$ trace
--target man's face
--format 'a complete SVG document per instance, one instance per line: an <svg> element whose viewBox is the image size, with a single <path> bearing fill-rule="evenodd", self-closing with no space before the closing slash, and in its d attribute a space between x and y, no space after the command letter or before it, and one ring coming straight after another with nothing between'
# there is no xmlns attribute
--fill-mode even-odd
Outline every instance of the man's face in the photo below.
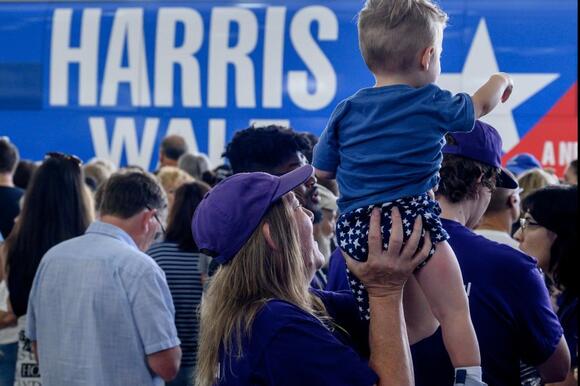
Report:
<svg viewBox="0 0 580 386"><path fill-rule="evenodd" d="M316 185L316 179L313 175L303 184L293 190L301 205L302 205L313 213L320 213L320 209L318 193ZM307 164L308 163L305 156L300 152L296 152L283 163L274 169L273 173L277 175L282 175Z"/></svg>

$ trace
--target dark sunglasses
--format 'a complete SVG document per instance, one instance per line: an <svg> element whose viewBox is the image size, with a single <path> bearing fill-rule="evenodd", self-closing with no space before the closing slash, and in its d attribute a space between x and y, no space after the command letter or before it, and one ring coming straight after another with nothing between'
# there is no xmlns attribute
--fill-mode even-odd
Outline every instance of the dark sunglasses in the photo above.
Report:
<svg viewBox="0 0 580 386"><path fill-rule="evenodd" d="M78 166L82 166L83 163L81 159L75 155L67 154L59 152L49 152L45 154L45 159L49 158L60 159L73 162Z"/></svg>

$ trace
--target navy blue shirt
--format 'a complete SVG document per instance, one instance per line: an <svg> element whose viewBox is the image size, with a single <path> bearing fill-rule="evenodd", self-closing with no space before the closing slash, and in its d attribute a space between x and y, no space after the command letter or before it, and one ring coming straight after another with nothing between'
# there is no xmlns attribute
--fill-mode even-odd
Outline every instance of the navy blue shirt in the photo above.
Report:
<svg viewBox="0 0 580 386"><path fill-rule="evenodd" d="M11 231L14 225L14 220L18 215L20 211L20 200L24 193L22 189L14 187L8 187L0 186L0 232L4 238L7 238Z"/></svg>
<svg viewBox="0 0 580 386"><path fill-rule="evenodd" d="M369 205L392 201L398 198L425 193L437 184L442 155L441 150L445 143L444 135L449 132L472 130L475 120L474 107L470 96L462 93L455 95L430 84L421 88L399 85L362 89L339 104L334 111L314 150L313 165L318 169L335 173L341 196L338 201L339 210L344 213Z"/></svg>
<svg viewBox="0 0 580 386"><path fill-rule="evenodd" d="M577 349L578 351L578 297L576 296L570 291L565 290L558 298L558 309L557 313L564 331L564 333L571 357L571 365L573 369L578 366Z"/></svg>
<svg viewBox="0 0 580 386"><path fill-rule="evenodd" d="M220 355L220 378L216 385L287 385L292 386L304 384L315 385L374 385L379 377L369 368L365 359L358 355L352 347L343 343L344 332L340 332L338 337L315 318L292 304L279 300L270 300L260 311L252 324L251 338L243 338L243 356L238 359L234 355L224 356L222 351ZM355 304L349 294L337 295L316 291L323 300L329 312L340 318L341 315L354 321L357 314L350 308Z"/></svg>
<svg viewBox="0 0 580 386"><path fill-rule="evenodd" d="M342 290L350 291L350 287L348 281L346 273L346 264L339 248L338 248L333 251L330 257L328 265L327 276L327 282L325 290L330 291L344 291Z"/></svg>
<svg viewBox="0 0 580 386"><path fill-rule="evenodd" d="M552 309L547 289L540 271L532 258L509 246L497 243L476 234L458 222L442 219L443 226L450 235L449 242L458 259L469 300L471 316L480 347L483 372L483 381L492 386L511 386L520 384L520 359L529 364L536 366L546 361L554 351L562 336L563 332L557 317ZM449 385L453 383L453 369L439 333L413 346L412 351L417 386Z"/></svg>

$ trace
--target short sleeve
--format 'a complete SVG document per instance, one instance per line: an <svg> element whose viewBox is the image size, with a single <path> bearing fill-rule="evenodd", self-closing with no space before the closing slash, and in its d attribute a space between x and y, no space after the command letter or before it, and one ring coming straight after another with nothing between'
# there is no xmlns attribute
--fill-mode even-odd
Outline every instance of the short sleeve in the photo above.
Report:
<svg viewBox="0 0 580 386"><path fill-rule="evenodd" d="M174 320L175 311L171 295L163 273L158 267L152 267L138 277L131 287L129 295L133 315L144 349L146 356L150 354L178 346L180 342L178 338Z"/></svg>
<svg viewBox="0 0 580 386"><path fill-rule="evenodd" d="M521 342L523 360L530 365L538 365L546 361L554 351L558 344L563 334L563 330L557 317L552 308L548 292L546 288L541 274L538 269L534 268L528 272L527 277L522 277L522 283L527 283L526 287L521 289L521 296L518 305L517 312L518 324L521 328L519 338Z"/></svg>
<svg viewBox="0 0 580 386"><path fill-rule="evenodd" d="M471 96L465 93L459 93L455 95L446 90L442 90L437 88L434 94L433 99L434 106L439 116L441 127L445 128L445 132L471 132L475 123L475 112Z"/></svg>
<svg viewBox="0 0 580 386"><path fill-rule="evenodd" d="M33 292L31 292L31 296L29 298L28 310L26 318L26 337L32 341L37 341L36 326L36 313L34 303Z"/></svg>
<svg viewBox="0 0 580 386"><path fill-rule="evenodd" d="M320 324L313 320L302 319L291 323L280 329L276 335L270 340L269 345L265 348L262 360L264 364L261 368L268 372L266 376L274 385L297 385L306 383L314 385L374 385L378 379L377 375L371 370L366 362L349 347L340 343L333 335Z"/></svg>
<svg viewBox="0 0 580 386"><path fill-rule="evenodd" d="M340 161L339 152L338 133L337 133L339 122L342 117L345 113L347 108L347 102L343 100L335 109L332 114L326 127L320 137L318 142L315 146L313 152L313 166L317 169L333 173L335 173L338 167Z"/></svg>
<svg viewBox="0 0 580 386"><path fill-rule="evenodd" d="M37 341L36 326L36 300L38 296L39 288L44 265L42 261L34 278L32 285L28 301L26 316L26 322L25 333L28 339L32 341Z"/></svg>

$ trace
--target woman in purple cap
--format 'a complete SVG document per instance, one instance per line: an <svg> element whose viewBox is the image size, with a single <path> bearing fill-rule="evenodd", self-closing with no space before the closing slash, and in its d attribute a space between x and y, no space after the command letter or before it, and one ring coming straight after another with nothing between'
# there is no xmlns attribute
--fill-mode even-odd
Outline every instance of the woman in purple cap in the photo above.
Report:
<svg viewBox="0 0 580 386"><path fill-rule="evenodd" d="M370 297L371 316L369 340L371 353L368 363L342 340L342 315L358 320L355 303L350 294L320 297L308 290L318 258L322 258L312 234L312 213L300 205L291 190L311 177L314 169L308 165L280 177L262 173L245 173L234 175L214 187L204 198L195 213L192 223L194 238L201 251L214 257L221 265L211 280L201 307L201 322L196 385L374 385L394 384L401 386L414 384L405 324L402 309L402 287L414 268L428 256L431 243L427 236L424 246L418 250L422 224L419 217L415 223L412 237L403 245L401 217L396 208L392 213L394 221L388 250L382 250L379 209L372 213L369 237L370 256L365 264L347 258L349 267L365 285Z"/></svg>

